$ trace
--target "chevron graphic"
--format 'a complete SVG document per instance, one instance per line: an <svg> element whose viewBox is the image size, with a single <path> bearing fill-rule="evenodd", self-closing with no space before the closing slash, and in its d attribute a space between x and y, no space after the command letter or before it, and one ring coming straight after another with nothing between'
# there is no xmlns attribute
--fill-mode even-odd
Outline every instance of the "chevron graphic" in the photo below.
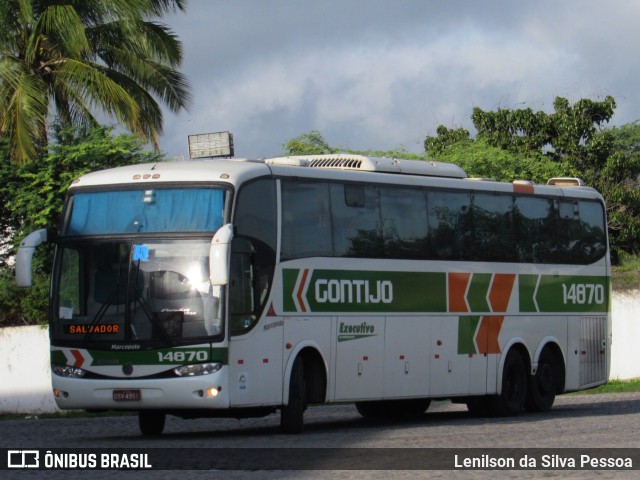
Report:
<svg viewBox="0 0 640 480"><path fill-rule="evenodd" d="M67 360L67 364L72 366L76 368L82 368L83 365L88 366L92 364L93 358L86 350L71 349L69 350L64 350L64 354Z"/></svg>

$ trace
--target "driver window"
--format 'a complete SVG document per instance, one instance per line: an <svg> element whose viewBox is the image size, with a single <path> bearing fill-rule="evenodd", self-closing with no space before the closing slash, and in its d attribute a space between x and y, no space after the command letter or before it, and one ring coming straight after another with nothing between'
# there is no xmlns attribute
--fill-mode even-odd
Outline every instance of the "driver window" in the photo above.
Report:
<svg viewBox="0 0 640 480"><path fill-rule="evenodd" d="M232 336L245 333L253 327L258 320L267 302L274 270L276 241L276 188L274 179L260 179L244 186L239 191L236 204L234 224L236 232L232 245L230 296L231 302L230 306L231 316L230 328Z"/></svg>
<svg viewBox="0 0 640 480"><path fill-rule="evenodd" d="M257 319L256 312L257 308L255 293L256 295L254 272L254 250L249 240L240 238L237 238L232 241L232 252L230 278L230 307L231 317L230 328L232 334L241 334L250 329Z"/></svg>

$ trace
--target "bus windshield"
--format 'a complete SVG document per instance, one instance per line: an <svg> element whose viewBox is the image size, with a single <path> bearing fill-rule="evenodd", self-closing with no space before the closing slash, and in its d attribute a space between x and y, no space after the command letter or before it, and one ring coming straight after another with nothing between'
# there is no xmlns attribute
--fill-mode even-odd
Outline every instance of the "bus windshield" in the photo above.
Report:
<svg viewBox="0 0 640 480"><path fill-rule="evenodd" d="M122 344L136 344L141 348L154 348L199 342L204 338L218 337L223 334L221 287L211 285L209 278L209 256L211 239L225 221L226 190L219 188L165 188L164 187L73 192L67 203L67 211L58 242L54 275L51 323L51 336L59 344L91 344L123 349Z"/></svg>
<svg viewBox="0 0 640 480"><path fill-rule="evenodd" d="M134 240L98 241L78 241L64 242L59 246L54 298L51 335L58 341L91 343L116 342L144 344L150 348L191 343L197 338L222 335L221 287L212 286L209 281L209 239L162 240L151 238L138 238Z"/></svg>

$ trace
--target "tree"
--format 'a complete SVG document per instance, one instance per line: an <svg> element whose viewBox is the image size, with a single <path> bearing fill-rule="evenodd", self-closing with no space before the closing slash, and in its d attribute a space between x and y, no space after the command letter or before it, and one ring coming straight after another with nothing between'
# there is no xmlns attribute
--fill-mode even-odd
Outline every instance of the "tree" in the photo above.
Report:
<svg viewBox="0 0 640 480"><path fill-rule="evenodd" d="M48 247L37 248L34 260L34 287L26 290L17 288L7 259L16 251L19 242L26 234L39 228L57 228L66 191L72 180L86 173L100 169L146 162L158 162L164 159L161 153L144 151L142 139L132 134L112 135L112 127L55 127L49 154L39 161L16 166L0 159L0 201L3 224L3 236L9 245L13 244L13 248L0 252L0 324L21 324L36 323L46 318L49 275L52 262L52 249Z"/></svg>
<svg viewBox="0 0 640 480"><path fill-rule="evenodd" d="M10 248L11 236L11 232L12 228L15 224L15 220L8 205L8 197L5 196L5 187L9 184L13 183L16 175L16 169L8 161L8 150L6 142L0 138L0 178L3 180L0 183L0 254Z"/></svg>
<svg viewBox="0 0 640 480"><path fill-rule="evenodd" d="M424 143L424 147L427 154L437 157L443 154L448 149L454 146L459 146L460 144L469 145L472 143L468 130L462 128L450 129L443 125L437 127L437 136L435 137L427 136Z"/></svg>
<svg viewBox="0 0 640 480"><path fill-rule="evenodd" d="M566 160L578 168L589 168L603 163L610 153L610 147L606 135L599 135L603 128L603 124L608 122L614 114L615 100L608 96L600 102L582 98L572 106L566 98L558 97L553 102L555 113L535 112L531 109L499 109L495 112L486 112L477 107L473 109L472 120L477 132L477 138L486 140L490 145L514 152L528 154L534 152L540 153L556 161Z"/></svg>
<svg viewBox="0 0 640 480"><path fill-rule="evenodd" d="M571 175L574 170L568 164L555 162L541 155L533 153L529 154L513 152L489 145L486 140L474 140L464 139L456 143L452 143L442 150L441 154L435 156L438 160L455 164L461 167L471 177L490 178L500 181L510 182L514 180L531 180L537 183L546 183L547 179L553 177Z"/></svg>
<svg viewBox="0 0 640 480"><path fill-rule="evenodd" d="M610 143L612 152L600 167L592 169L591 182L604 194L607 201L608 225L612 239L611 243L614 254L614 261L621 251L632 253L640 253L640 247L639 240L640 236L640 122L633 123L608 129L601 134L607 137L599 143Z"/></svg>
<svg viewBox="0 0 640 480"><path fill-rule="evenodd" d="M306 133L292 139L283 146L286 151L285 155L314 155L335 153L336 150L330 147L319 131L315 130L308 133Z"/></svg>
<svg viewBox="0 0 640 480"><path fill-rule="evenodd" d="M537 183L545 183L549 177L568 175L574 170L567 162L556 162L546 157L542 153L531 148L530 142L524 141L520 143L521 149L515 148L513 138L520 129L506 123L505 119L517 117L504 110L497 116L487 115L482 119L486 121L484 136L472 140L467 130L462 128L450 129L442 125L437 128L437 137L427 136L424 143L426 153L434 158L460 166L470 177L491 178L498 181L531 180ZM526 112L524 117L531 118L533 112ZM498 130L497 125L502 125Z"/></svg>
<svg viewBox="0 0 640 480"><path fill-rule="evenodd" d="M185 0L3 0L0 4L0 136L7 138L10 158L19 164L36 159L39 147L47 145L47 121L54 113L62 124L97 125L95 114L99 112L114 118L131 131L157 146L158 135L162 132L162 112L154 97L160 98L173 112L185 108L189 98L187 82L184 76L176 70L182 59L181 43L167 27L153 20L168 12L184 9Z"/></svg>

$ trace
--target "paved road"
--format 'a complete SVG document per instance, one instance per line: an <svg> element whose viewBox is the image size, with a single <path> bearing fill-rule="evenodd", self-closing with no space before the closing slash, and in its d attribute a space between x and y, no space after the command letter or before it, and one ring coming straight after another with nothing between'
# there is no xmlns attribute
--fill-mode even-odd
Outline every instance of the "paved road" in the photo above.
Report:
<svg viewBox="0 0 640 480"><path fill-rule="evenodd" d="M447 402L434 402L426 415L418 419L377 421L361 418L352 405L336 405L310 408L305 417L305 434L293 436L280 434L278 415L249 420L218 419L185 420L169 417L164 435L158 439L140 436L136 417L7 420L0 422L0 448L116 448L139 449L149 447L178 448L352 448L373 449L452 448L479 448L522 449L526 452L536 448L554 449L625 448L640 449L640 393L598 395L576 395L559 397L553 410L544 414L529 414L514 418L470 418L465 407ZM319 478L354 479L365 478L495 478L496 472L475 470L457 471L351 471L306 470L302 471L244 471L190 472L163 471L145 472L149 478L212 478L234 479ZM639 478L640 472L534 470L499 472L499 477L527 478ZM68 472L39 472L11 471L11 478L69 478ZM140 473L93 471L90 478L111 478L126 479ZM363 449L361 465L367 465L366 455L371 455L372 451ZM565 457L562 450L557 450L561 457Z"/></svg>

